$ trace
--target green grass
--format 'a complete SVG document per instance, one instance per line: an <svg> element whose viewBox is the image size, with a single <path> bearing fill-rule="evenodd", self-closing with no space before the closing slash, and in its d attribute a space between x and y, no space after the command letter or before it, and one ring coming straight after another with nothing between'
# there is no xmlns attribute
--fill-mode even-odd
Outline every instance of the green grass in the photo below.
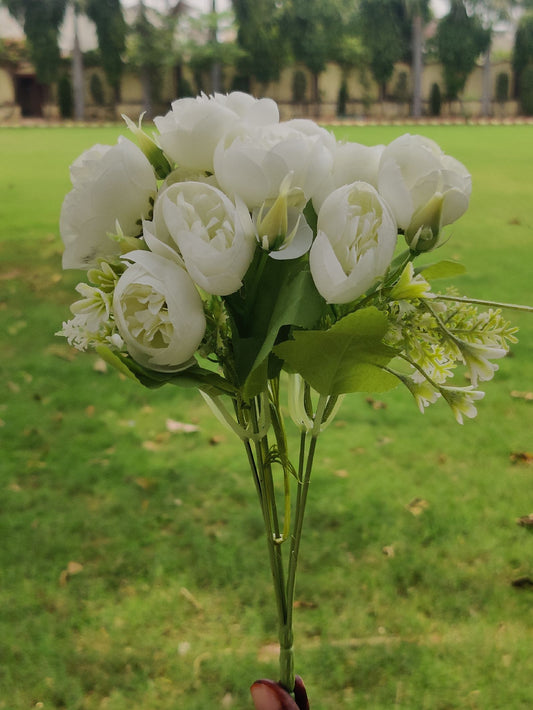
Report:
<svg viewBox="0 0 533 710"><path fill-rule="evenodd" d="M61 272L57 217L68 183L68 164L93 142L114 142L121 129L0 129L0 327L3 357L0 363L0 485L0 709L19 710L35 707L75 710L161 710L250 709L248 687L256 678L276 676L275 618L259 511L242 452L194 394L169 388L150 393L110 372L94 372L95 357L75 353L53 334L67 316L79 274ZM314 710L423 710L525 710L530 707L532 589L512 587L513 579L533 576L533 538L515 523L518 516L533 512L533 466L512 462L511 454L532 451L533 401L510 396L512 391L533 391L533 321L525 315L509 314L521 328L520 341L487 388L476 420L459 427L442 403L420 416L407 392L399 390L378 398L386 407L375 408L362 396L348 397L337 420L320 441L306 524L297 592L296 667L306 680ZM467 165L475 178L472 206L438 256L457 256L469 269L458 286L468 295L533 304L531 273L533 226L531 203L532 127L418 127ZM338 136L366 143L387 142L409 128L337 128ZM170 433L166 419L199 424L197 433ZM415 497L427 502L416 516L406 507ZM76 574L64 575L71 561L82 566Z"/></svg>

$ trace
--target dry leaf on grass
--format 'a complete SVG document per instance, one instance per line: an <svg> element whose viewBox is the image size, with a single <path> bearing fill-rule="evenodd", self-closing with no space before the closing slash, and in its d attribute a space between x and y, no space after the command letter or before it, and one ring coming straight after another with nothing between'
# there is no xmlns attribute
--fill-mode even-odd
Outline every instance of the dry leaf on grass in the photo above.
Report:
<svg viewBox="0 0 533 710"><path fill-rule="evenodd" d="M382 401L376 400L375 401L372 397L368 397L367 396L366 401L374 410L386 409L387 407L387 403Z"/></svg>
<svg viewBox="0 0 533 710"><path fill-rule="evenodd" d="M533 401L533 392L522 392L514 390L509 394L514 398L523 399L529 401Z"/></svg>
<svg viewBox="0 0 533 710"><path fill-rule="evenodd" d="M20 320L11 324L7 329L7 333L12 336L16 336L22 330L27 327L27 322L22 320Z"/></svg>
<svg viewBox="0 0 533 710"><path fill-rule="evenodd" d="M348 478L349 474L350 473L346 470L344 469L340 469L333 472L336 477L343 478Z"/></svg>
<svg viewBox="0 0 533 710"><path fill-rule="evenodd" d="M223 697L221 701L221 706L223 709L232 708L234 705L234 699L231 693L227 692Z"/></svg>
<svg viewBox="0 0 533 710"><path fill-rule="evenodd" d="M93 371L103 374L107 373L108 369L107 363L102 359L101 358L97 358L94 363L93 366Z"/></svg>
<svg viewBox="0 0 533 710"><path fill-rule="evenodd" d="M157 480L146 477L135 477L134 480L135 484L144 490L150 490L157 486Z"/></svg>
<svg viewBox="0 0 533 710"><path fill-rule="evenodd" d="M166 427L168 432L175 433L193 433L199 431L199 427L193 424L181 422L168 418L166 421Z"/></svg>
<svg viewBox="0 0 533 710"><path fill-rule="evenodd" d="M533 529L533 513L528 515L522 516L518 518L517 523L521 526L528 528Z"/></svg>
<svg viewBox="0 0 533 710"><path fill-rule="evenodd" d="M180 590L180 594L198 611L202 611L203 608L201 604L192 594L187 588L183 587Z"/></svg>
<svg viewBox="0 0 533 710"><path fill-rule="evenodd" d="M512 452L510 455L510 459L512 463L519 464L533 464L533 453L529 452Z"/></svg>
<svg viewBox="0 0 533 710"><path fill-rule="evenodd" d="M406 505L406 509L414 516L418 516L424 512L425 510L429 508L429 502L419 497L415 497Z"/></svg>
<svg viewBox="0 0 533 710"><path fill-rule="evenodd" d="M318 608L318 604L312 601L296 600L294 603L294 608L313 609L314 609Z"/></svg>
<svg viewBox="0 0 533 710"><path fill-rule="evenodd" d="M48 346L45 350L45 355L52 355L61 359L71 362L77 357L79 351L68 345L55 344Z"/></svg>
<svg viewBox="0 0 533 710"><path fill-rule="evenodd" d="M61 586L65 586L68 582L69 578L80 573L83 569L83 565L81 563L74 561L69 561L66 568L60 574L59 581Z"/></svg>

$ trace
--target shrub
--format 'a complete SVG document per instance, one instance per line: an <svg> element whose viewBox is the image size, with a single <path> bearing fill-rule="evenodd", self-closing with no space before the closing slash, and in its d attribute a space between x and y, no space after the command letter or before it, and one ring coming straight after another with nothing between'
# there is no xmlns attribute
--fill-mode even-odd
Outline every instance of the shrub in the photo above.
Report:
<svg viewBox="0 0 533 710"><path fill-rule="evenodd" d="M496 82L496 99L498 103L504 103L508 100L509 96L509 75L505 72L501 72L497 75Z"/></svg>
<svg viewBox="0 0 533 710"><path fill-rule="evenodd" d="M177 94L179 98L190 97L196 96L191 84L186 78L180 77L177 83Z"/></svg>
<svg viewBox="0 0 533 710"><path fill-rule="evenodd" d="M521 75L521 84L520 99L522 110L525 115L533 115L533 63L530 63L523 71Z"/></svg>
<svg viewBox="0 0 533 710"><path fill-rule="evenodd" d="M441 110L441 93L439 85L437 83L433 83L431 88L430 97L430 114L433 116L440 116Z"/></svg>
<svg viewBox="0 0 533 710"><path fill-rule="evenodd" d="M340 86L338 94L337 105L337 115L342 116L346 116L346 111L348 96L348 91L347 84L345 80L343 80Z"/></svg>
<svg viewBox="0 0 533 710"><path fill-rule="evenodd" d="M73 93L71 80L68 74L62 74L58 82L58 101L61 118L72 118L73 114Z"/></svg>
<svg viewBox="0 0 533 710"><path fill-rule="evenodd" d="M395 100L400 103L403 104L408 102L410 97L407 72L403 71L398 74L394 89L394 93L393 95Z"/></svg>
<svg viewBox="0 0 533 710"><path fill-rule="evenodd" d="M89 90L92 98L94 102L97 106L103 106L105 103L105 96L104 92L103 83L98 73L93 73L90 78Z"/></svg>
<svg viewBox="0 0 533 710"><path fill-rule="evenodd" d="M240 73L236 73L232 81L231 90L234 91L240 91L250 93L250 75Z"/></svg>
<svg viewBox="0 0 533 710"><path fill-rule="evenodd" d="M293 73L292 89L293 101L297 103L301 103L305 101L307 88L307 78L305 74L302 70L298 70Z"/></svg>

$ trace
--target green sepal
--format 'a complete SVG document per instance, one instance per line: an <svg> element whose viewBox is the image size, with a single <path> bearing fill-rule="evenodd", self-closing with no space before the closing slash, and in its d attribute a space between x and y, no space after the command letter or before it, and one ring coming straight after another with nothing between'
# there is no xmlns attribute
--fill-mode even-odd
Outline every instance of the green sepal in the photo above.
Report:
<svg viewBox="0 0 533 710"><path fill-rule="evenodd" d="M285 361L289 367L295 370L320 394L335 396L351 392L383 392L398 386L398 379L383 369L396 354L395 350L382 342L388 327L387 315L374 307L368 307L347 315L326 331L298 331L293 333L294 339L277 345L274 349L274 353Z"/></svg>
<svg viewBox="0 0 533 710"><path fill-rule="evenodd" d="M151 164L157 177L164 180L171 171L171 166L162 149L157 145L155 141L151 138L143 131L141 126L144 113L139 117L139 124L137 125L123 113L122 116L128 127L135 135L139 147L145 155Z"/></svg>

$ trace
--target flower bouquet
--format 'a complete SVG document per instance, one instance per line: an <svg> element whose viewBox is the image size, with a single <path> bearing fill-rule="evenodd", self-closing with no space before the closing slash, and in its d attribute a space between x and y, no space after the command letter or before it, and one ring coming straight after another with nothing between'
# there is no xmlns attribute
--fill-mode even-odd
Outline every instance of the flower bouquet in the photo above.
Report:
<svg viewBox="0 0 533 710"><path fill-rule="evenodd" d="M328 131L307 120L280 121L276 102L238 93L176 100L167 115L155 118L156 134L151 137L125 117L138 145L122 137L115 146L96 145L81 155L71 167L72 187L62 206L60 228L65 247L63 267L86 270L88 279L76 287L81 297L71 307L73 316L60 331L76 349L92 349L126 376L152 389L166 384L198 389L221 423L241 440L259 501L277 610L280 666L278 682L265 680L254 682L251 692L257 710L309 708L304 685L293 669L293 613L296 576L306 505L318 438L335 416L345 395L352 392L382 392L403 384L421 410L442 397L460 423L476 414L476 402L484 396L478 384L491 378L516 335L497 305L461 297L455 290L436 293L431 282L463 273L462 265L446 259L415 267L417 257L441 245L444 228L466 212L472 181L465 167L426 137L405 135L386 145L368 146L338 142ZM300 433L295 453L289 449L289 419ZM470 377L468 386L453 384L456 373Z"/></svg>

